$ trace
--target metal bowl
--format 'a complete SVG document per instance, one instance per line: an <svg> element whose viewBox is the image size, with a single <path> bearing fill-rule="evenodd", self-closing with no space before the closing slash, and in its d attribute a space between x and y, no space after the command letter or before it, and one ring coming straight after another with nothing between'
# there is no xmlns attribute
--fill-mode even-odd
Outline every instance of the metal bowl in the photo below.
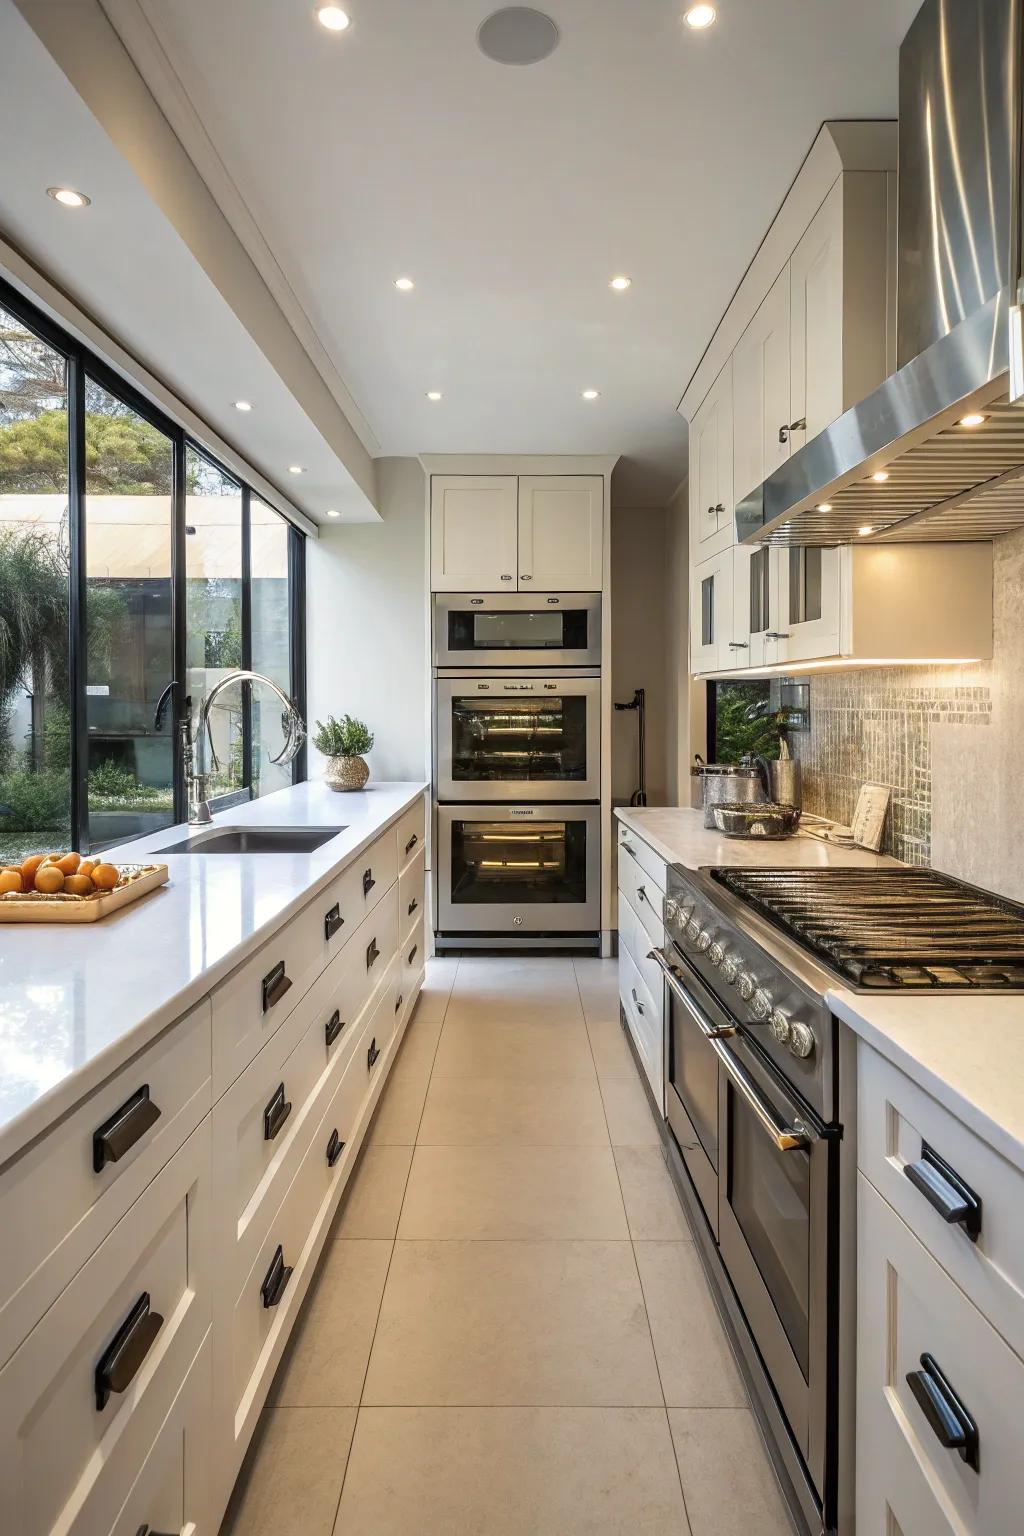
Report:
<svg viewBox="0 0 1024 1536"><path fill-rule="evenodd" d="M793 835L799 826L800 810L792 805L768 803L756 804L724 803L713 807L714 822L718 830L728 837L755 838L765 840L781 840Z"/></svg>

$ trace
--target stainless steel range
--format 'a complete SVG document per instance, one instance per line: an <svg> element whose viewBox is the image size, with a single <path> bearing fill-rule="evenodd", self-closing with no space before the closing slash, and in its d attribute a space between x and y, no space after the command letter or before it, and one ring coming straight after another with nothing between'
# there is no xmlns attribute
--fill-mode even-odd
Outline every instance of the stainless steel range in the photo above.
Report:
<svg viewBox="0 0 1024 1536"><path fill-rule="evenodd" d="M830 988L954 991L1024 990L1024 909L930 871L909 869L709 869L697 871L671 869L663 917L670 944L653 954L665 972L669 993L666 1076L667 1120L687 1174L696 1233L740 1342L762 1415L808 1531L853 1533L852 1493L855 1291L855 1078L852 1042L830 1013L825 997Z"/></svg>

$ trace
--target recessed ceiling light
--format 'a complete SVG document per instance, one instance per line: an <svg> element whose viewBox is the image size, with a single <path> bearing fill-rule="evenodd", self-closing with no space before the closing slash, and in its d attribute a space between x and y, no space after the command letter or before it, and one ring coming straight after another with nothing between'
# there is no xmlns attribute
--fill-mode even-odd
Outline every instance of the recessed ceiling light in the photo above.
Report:
<svg viewBox="0 0 1024 1536"><path fill-rule="evenodd" d="M306 472L304 466L294 464L289 466L289 473L296 475L299 475Z"/></svg>
<svg viewBox="0 0 1024 1536"><path fill-rule="evenodd" d="M858 536L865 537L870 535L875 531L872 525L863 525L858 530Z"/></svg>
<svg viewBox="0 0 1024 1536"><path fill-rule="evenodd" d="M414 283L412 279L406 276L396 278L394 286L400 291L405 292L411 291L414 287Z"/></svg>
<svg viewBox="0 0 1024 1536"><path fill-rule="evenodd" d="M691 28L699 30L709 27L716 20L716 11L714 5L703 3L691 6L685 13L684 20Z"/></svg>
<svg viewBox="0 0 1024 1536"><path fill-rule="evenodd" d="M871 477L872 480L877 483L883 483L887 481L889 477L889 472L884 470L880 470L873 473Z"/></svg>
<svg viewBox="0 0 1024 1536"><path fill-rule="evenodd" d="M596 400L599 396L599 391L595 389L587 389L582 392L582 397L584 400L591 401Z"/></svg>
<svg viewBox="0 0 1024 1536"><path fill-rule="evenodd" d="M348 15L341 7L334 5L323 5L317 8L317 18L323 27L334 32L340 32L346 30L350 24L350 19Z"/></svg>
<svg viewBox="0 0 1024 1536"><path fill-rule="evenodd" d="M244 400L238 400L234 402L234 408L239 411L245 413L251 412L253 408L251 402Z"/></svg>
<svg viewBox="0 0 1024 1536"><path fill-rule="evenodd" d="M335 509L327 509L326 516L333 519L341 516L340 510Z"/></svg>
<svg viewBox="0 0 1024 1536"><path fill-rule="evenodd" d="M832 511L832 505L829 503L821 503L816 506L815 510L819 512L826 513Z"/></svg>
<svg viewBox="0 0 1024 1536"><path fill-rule="evenodd" d="M442 398L442 392L435 390L426 391L426 398L433 402L439 402Z"/></svg>
<svg viewBox="0 0 1024 1536"><path fill-rule="evenodd" d="M625 275L617 275L611 279L610 286L613 290L621 292L627 290L631 285L631 279Z"/></svg>
<svg viewBox="0 0 1024 1536"><path fill-rule="evenodd" d="M71 208L77 208L88 206L91 200L88 196L74 189L63 187L51 187L47 189L48 195L63 206Z"/></svg>
<svg viewBox="0 0 1024 1536"><path fill-rule="evenodd" d="M979 412L972 412L967 414L959 420L959 425L966 428L973 428L979 426L984 422L986 418L984 414Z"/></svg>

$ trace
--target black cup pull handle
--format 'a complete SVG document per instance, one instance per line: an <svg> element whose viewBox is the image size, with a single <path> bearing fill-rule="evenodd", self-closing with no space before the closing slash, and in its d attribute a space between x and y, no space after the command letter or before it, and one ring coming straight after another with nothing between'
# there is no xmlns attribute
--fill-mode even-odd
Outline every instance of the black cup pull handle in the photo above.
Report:
<svg viewBox="0 0 1024 1536"><path fill-rule="evenodd" d="M277 1004L292 987L292 983L286 974L285 963L282 959L262 980L262 1004L264 1013Z"/></svg>
<svg viewBox="0 0 1024 1536"><path fill-rule="evenodd" d="M366 965L368 972L379 957L380 952L378 948L376 938L373 938L367 948L366 955Z"/></svg>
<svg viewBox="0 0 1024 1536"><path fill-rule="evenodd" d="M284 1264L283 1249L278 1245L261 1288L262 1305L266 1310L275 1307L280 1303L292 1274L293 1268Z"/></svg>
<svg viewBox="0 0 1024 1536"><path fill-rule="evenodd" d="M326 1159L329 1167L333 1168L341 1157L346 1144L340 1138L337 1128L333 1128L326 1150Z"/></svg>
<svg viewBox="0 0 1024 1536"><path fill-rule="evenodd" d="M109 1163L118 1161L135 1145L160 1117L161 1111L150 1097L149 1084L144 1084L93 1133L93 1170L98 1174Z"/></svg>
<svg viewBox="0 0 1024 1536"><path fill-rule="evenodd" d="M366 869L363 875L362 884L364 897L368 896L369 892L377 884L372 875L372 867Z"/></svg>
<svg viewBox="0 0 1024 1536"><path fill-rule="evenodd" d="M981 1232L982 1220L982 1200L948 1163L927 1143L923 1143L921 1157L917 1162L904 1164L903 1173L947 1223L960 1225L971 1241L976 1242Z"/></svg>
<svg viewBox="0 0 1024 1536"><path fill-rule="evenodd" d="M367 1066L368 1070L373 1068L380 1055L380 1051L376 1046L376 1041L374 1036L367 1052Z"/></svg>
<svg viewBox="0 0 1024 1536"><path fill-rule="evenodd" d="M346 1026L345 1022L341 1020L340 1011L336 1009L327 1022L325 1027L326 1045L329 1050Z"/></svg>
<svg viewBox="0 0 1024 1536"><path fill-rule="evenodd" d="M418 836L415 832L405 845L404 852L404 856L407 856L419 841Z"/></svg>
<svg viewBox="0 0 1024 1536"><path fill-rule="evenodd" d="M330 941L343 926L345 921L340 912L340 905L336 903L324 916L325 940Z"/></svg>
<svg viewBox="0 0 1024 1536"><path fill-rule="evenodd" d="M397 1014L400 1010L404 1002L404 998L403 994L399 994L395 1003L394 1012Z"/></svg>
<svg viewBox="0 0 1024 1536"><path fill-rule="evenodd" d="M637 890L637 896L639 901L647 901L647 896L645 886L641 885L638 885Z"/></svg>
<svg viewBox="0 0 1024 1536"><path fill-rule="evenodd" d="M418 952L418 942L412 946L407 958L407 964L411 965L413 962Z"/></svg>
<svg viewBox="0 0 1024 1536"><path fill-rule="evenodd" d="M98 1412L104 1409L112 1393L123 1393L133 1380L150 1349L164 1321L161 1315L151 1310L151 1295L147 1291L139 1297L96 1365L94 1376L95 1401Z"/></svg>
<svg viewBox="0 0 1024 1536"><path fill-rule="evenodd" d="M291 1102L286 1100L284 1083L282 1082L265 1108L263 1117L264 1125L264 1140L271 1141L275 1139L291 1114L292 1108Z"/></svg>
<svg viewBox="0 0 1024 1536"><path fill-rule="evenodd" d="M414 897L408 904L407 915L412 915L418 908L419 904L418 899Z"/></svg>
<svg viewBox="0 0 1024 1536"><path fill-rule="evenodd" d="M929 1425L944 1448L957 1451L962 1460L975 1471L979 1472L979 1434L977 1425L932 1355L924 1352L920 1357L921 1369L907 1374L906 1380Z"/></svg>

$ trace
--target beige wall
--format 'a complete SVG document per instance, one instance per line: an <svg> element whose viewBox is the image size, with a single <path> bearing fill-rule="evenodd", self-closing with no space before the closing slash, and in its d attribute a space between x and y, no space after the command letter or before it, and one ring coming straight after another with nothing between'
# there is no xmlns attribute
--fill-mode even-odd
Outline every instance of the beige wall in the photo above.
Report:
<svg viewBox="0 0 1024 1536"><path fill-rule="evenodd" d="M307 636L309 720L348 712L365 720L377 738L369 760L373 776L380 780L411 780L429 777L427 601L425 476L416 459L386 458L377 461L381 523L324 528L318 541L307 544L308 631ZM316 752L311 754L310 775L321 771Z"/></svg>
<svg viewBox="0 0 1024 1536"><path fill-rule="evenodd" d="M646 689L646 769L648 802L653 805L665 803L666 724L667 718L665 651L665 512L660 509L631 509L612 506L611 525L612 698L627 703L638 686ZM615 803L627 803L637 786L637 721L635 712L615 712L612 716L612 796Z"/></svg>
<svg viewBox="0 0 1024 1536"><path fill-rule="evenodd" d="M665 629L664 636L666 687L665 770L666 803L671 805L690 804L690 782L691 686L688 661L689 583L688 484L684 481L665 510Z"/></svg>

